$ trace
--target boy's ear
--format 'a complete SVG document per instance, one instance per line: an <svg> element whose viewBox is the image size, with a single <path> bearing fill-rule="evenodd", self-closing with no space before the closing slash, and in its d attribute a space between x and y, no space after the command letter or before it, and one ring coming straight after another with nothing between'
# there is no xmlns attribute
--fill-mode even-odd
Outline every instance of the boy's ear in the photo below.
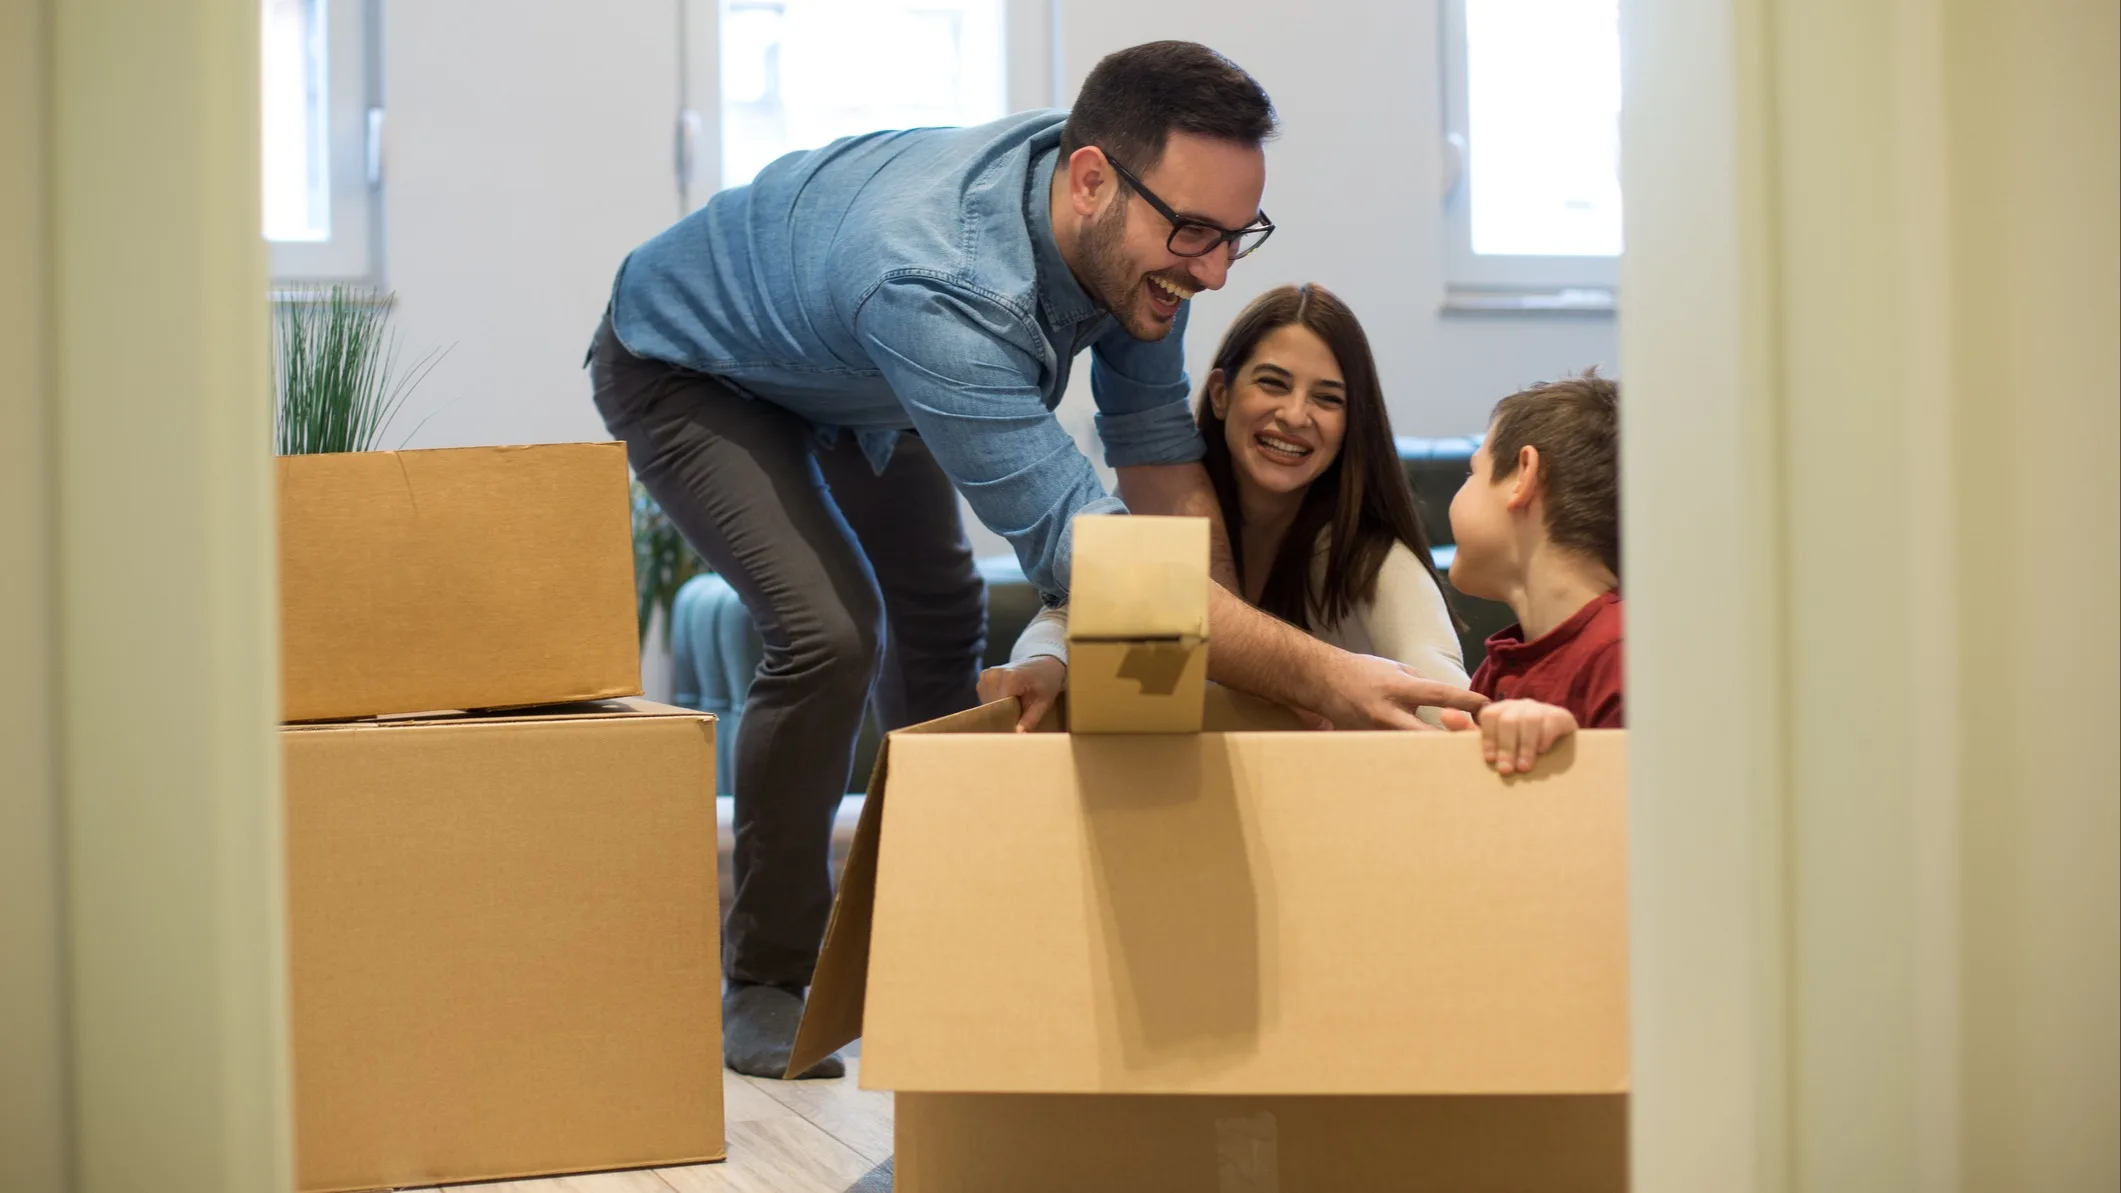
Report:
<svg viewBox="0 0 2121 1193"><path fill-rule="evenodd" d="M1511 488L1506 501L1506 507L1513 511L1521 511L1529 508L1543 482L1542 464L1536 446L1526 445L1520 449L1516 469L1511 481Z"/></svg>
<svg viewBox="0 0 2121 1193"><path fill-rule="evenodd" d="M1217 418L1226 418L1229 398L1227 377L1223 369L1217 368L1210 372L1207 381L1207 393L1211 409Z"/></svg>

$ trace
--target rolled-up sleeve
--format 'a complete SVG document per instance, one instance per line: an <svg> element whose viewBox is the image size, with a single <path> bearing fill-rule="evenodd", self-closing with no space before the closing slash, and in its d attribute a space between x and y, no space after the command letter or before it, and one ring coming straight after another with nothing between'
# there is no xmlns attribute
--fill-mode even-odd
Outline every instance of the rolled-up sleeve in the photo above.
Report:
<svg viewBox="0 0 2121 1193"><path fill-rule="evenodd" d="M999 303L922 276L889 280L864 302L854 325L864 346L903 405L926 446L983 524L1010 542L1028 578L1051 603L1066 596L1071 571L1071 522L1078 514L1121 514L1125 506L1105 492L1091 464L1047 407L1037 383L1040 366L1028 349L1012 341L1021 320Z"/></svg>
<svg viewBox="0 0 2121 1193"><path fill-rule="evenodd" d="M1135 340L1117 321L1092 344L1091 386L1098 412L1094 421L1110 467L1193 463L1202 459L1205 450L1189 407L1189 381L1185 370L1183 338L1191 303L1182 305L1171 332L1160 341Z"/></svg>

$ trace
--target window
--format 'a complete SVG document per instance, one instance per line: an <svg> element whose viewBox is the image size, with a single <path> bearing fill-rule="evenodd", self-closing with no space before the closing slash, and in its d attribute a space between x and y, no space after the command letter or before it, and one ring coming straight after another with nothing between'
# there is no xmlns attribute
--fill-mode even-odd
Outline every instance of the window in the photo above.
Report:
<svg viewBox="0 0 2121 1193"><path fill-rule="evenodd" d="M1622 242L1619 148L1620 68L1617 0L1444 0L1445 136L1452 158L1445 205L1448 305L1467 309L1610 309Z"/></svg>
<svg viewBox="0 0 2121 1193"><path fill-rule="evenodd" d="M764 165L787 152L821 146L839 137L885 129L982 123L1006 114L1004 0L721 0L722 186L747 184Z"/></svg>
<svg viewBox="0 0 2121 1193"><path fill-rule="evenodd" d="M273 279L290 281L358 279L374 275L371 195L381 164L372 152L381 109L372 106L373 89L367 49L374 30L371 5L365 0L262 0L261 114L264 235L269 244Z"/></svg>

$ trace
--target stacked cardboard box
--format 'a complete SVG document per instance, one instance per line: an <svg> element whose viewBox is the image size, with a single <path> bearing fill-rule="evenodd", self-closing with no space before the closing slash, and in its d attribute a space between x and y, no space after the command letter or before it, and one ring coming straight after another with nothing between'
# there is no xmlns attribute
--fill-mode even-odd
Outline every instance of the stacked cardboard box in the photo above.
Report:
<svg viewBox="0 0 2121 1193"><path fill-rule="evenodd" d="M1013 733L1014 703L978 709L891 736L879 758L798 1043L795 1068L862 1036L864 1085L897 1091L896 1181L899 1192L1338 1193L1349 1190L1623 1190L1627 1067L1624 735L1580 733L1528 776L1503 780L1484 767L1476 740L1452 734L1300 733L1288 713L1212 687L1155 691L1174 647L1205 650L1166 609L1136 622L1097 625L1095 637L1124 646L1071 660L1071 732ZM1077 536L1074 602L1105 601L1095 587L1170 563L1195 569L1185 588L1205 607L1205 541L1131 517ZM1084 723L1187 729L1148 735L1084 733ZM1134 704L1124 717L1086 701Z"/></svg>
<svg viewBox="0 0 2121 1193"><path fill-rule="evenodd" d="M283 720L302 721L450 710L506 708L640 694L627 472L623 447L617 444L550 445L280 457L278 464Z"/></svg>
<svg viewBox="0 0 2121 1193"><path fill-rule="evenodd" d="M640 693L625 458L619 444L571 445L289 457L279 460L286 850L298 1188L315 1193L703 1161L723 1156L712 718L625 698Z"/></svg>

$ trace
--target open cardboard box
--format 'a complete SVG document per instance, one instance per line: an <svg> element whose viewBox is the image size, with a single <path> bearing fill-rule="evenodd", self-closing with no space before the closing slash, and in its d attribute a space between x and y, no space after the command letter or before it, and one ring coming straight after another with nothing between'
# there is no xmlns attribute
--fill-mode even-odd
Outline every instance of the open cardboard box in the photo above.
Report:
<svg viewBox="0 0 2121 1193"><path fill-rule="evenodd" d="M289 726L282 730L297 1189L317 1193L695 1162L723 1156L713 718L632 700L508 713Z"/></svg>
<svg viewBox="0 0 2121 1193"><path fill-rule="evenodd" d="M1503 780L1487 768L1471 735L1302 732L1287 711L1209 685L1200 691L1201 732L1186 734L1013 733L1013 700L892 734L879 755L798 1038L793 1072L860 1036L864 1086L896 1091L899 1192L1340 1193L1350 1190L1624 1190L1627 1044L1624 734L1580 732L1527 776Z"/></svg>
<svg viewBox="0 0 2121 1193"><path fill-rule="evenodd" d="M306 721L459 709L493 709L639 695L641 688L627 466L624 447L612 442L286 456L277 459L283 721Z"/></svg>

